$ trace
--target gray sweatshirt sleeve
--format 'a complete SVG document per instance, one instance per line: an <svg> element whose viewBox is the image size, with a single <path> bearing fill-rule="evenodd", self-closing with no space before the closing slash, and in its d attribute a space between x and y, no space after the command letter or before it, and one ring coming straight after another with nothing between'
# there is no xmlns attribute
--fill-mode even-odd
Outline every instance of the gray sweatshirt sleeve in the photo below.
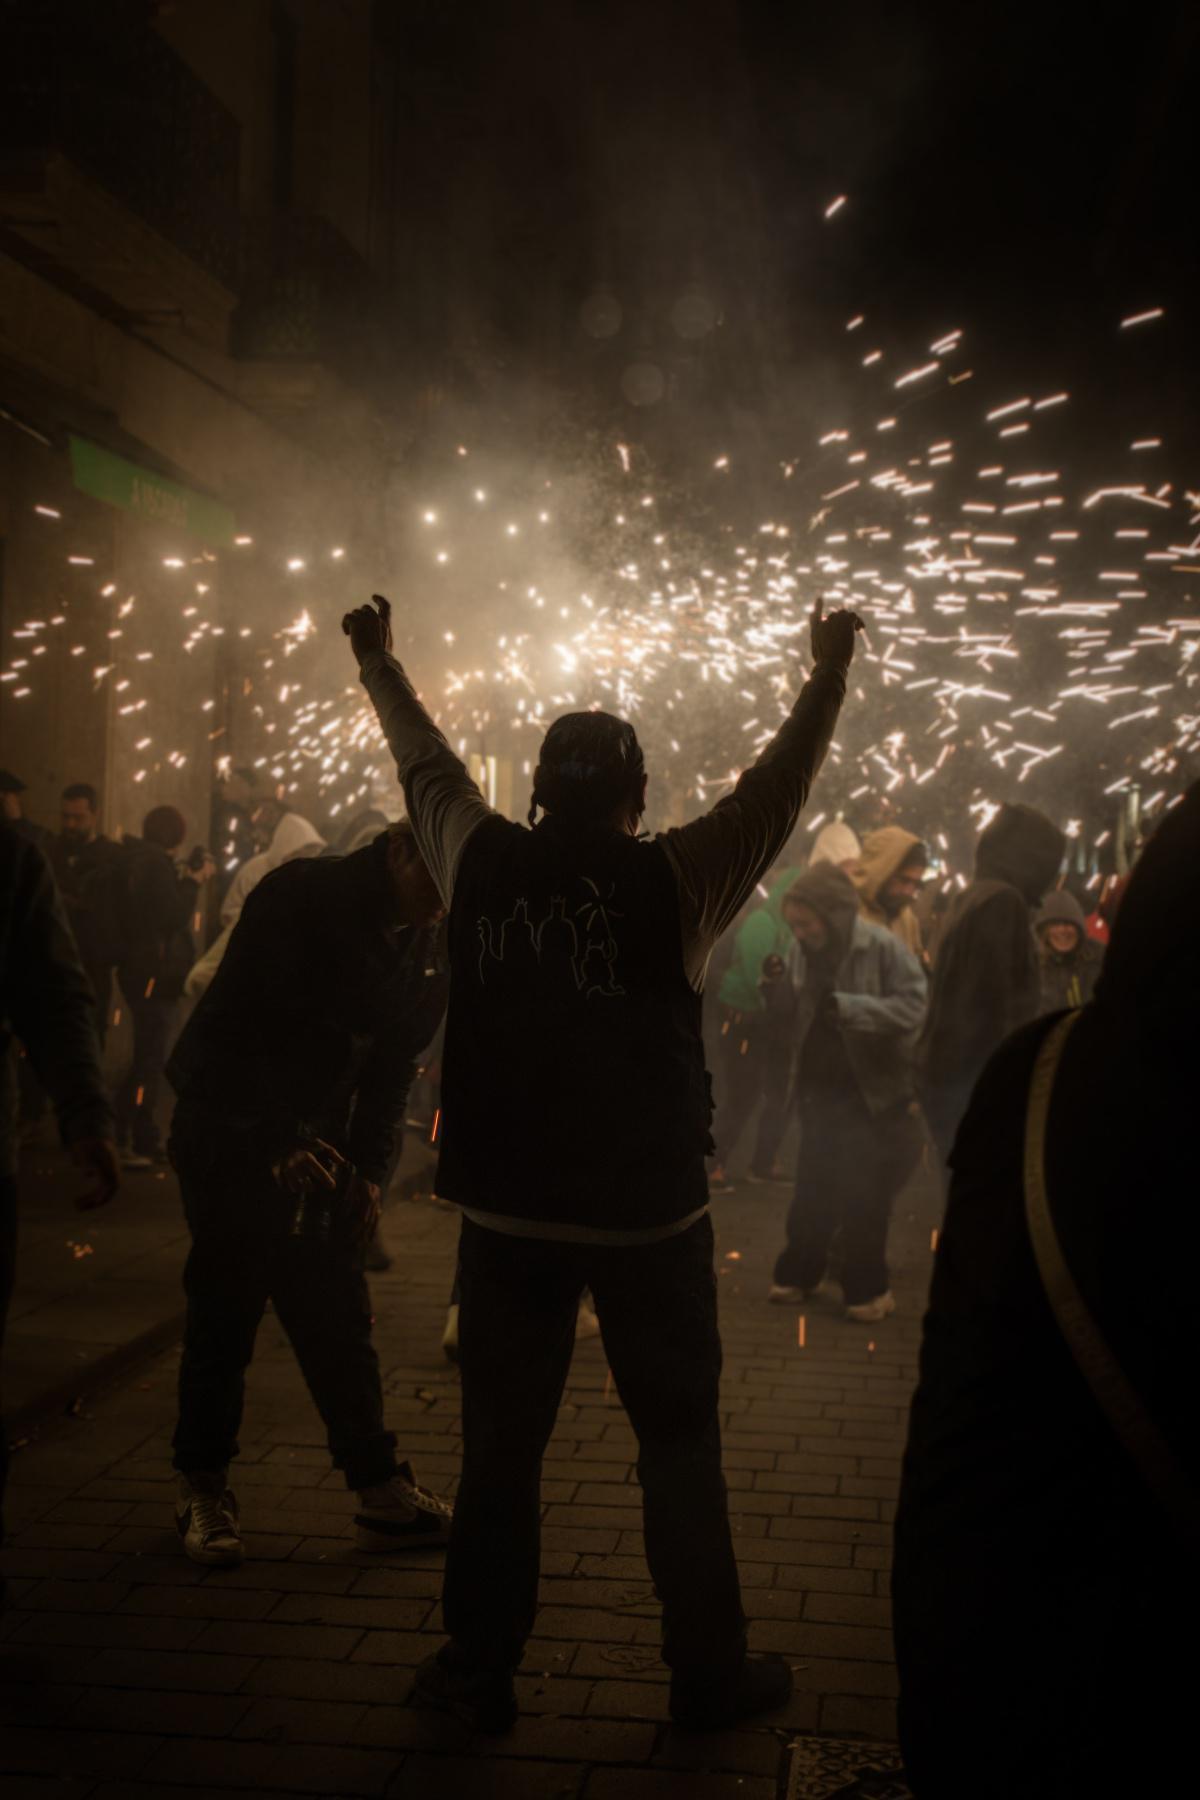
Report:
<svg viewBox="0 0 1200 1800"><path fill-rule="evenodd" d="M830 744L846 691L846 674L838 665L818 663L786 720L752 766L743 772L732 792L699 819L660 835L659 840L674 869L680 896L684 963L689 981L699 991L712 948L790 837Z"/></svg>
<svg viewBox="0 0 1200 1800"><path fill-rule="evenodd" d="M395 761L412 827L423 858L447 907L451 904L454 881L465 844L476 827L493 814L475 783L423 706L400 663L386 651L373 650L362 660L361 677Z"/></svg>

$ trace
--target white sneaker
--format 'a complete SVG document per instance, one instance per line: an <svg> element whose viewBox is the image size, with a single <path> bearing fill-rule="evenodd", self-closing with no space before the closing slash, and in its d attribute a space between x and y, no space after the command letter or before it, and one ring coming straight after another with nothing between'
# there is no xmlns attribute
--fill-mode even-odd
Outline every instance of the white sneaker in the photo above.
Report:
<svg viewBox="0 0 1200 1800"><path fill-rule="evenodd" d="M244 1545L238 1529L238 1507L235 1495L227 1486L225 1471L211 1473L197 1472L179 1475L176 1503L176 1527L186 1555L195 1562L211 1566L233 1567L241 1564L244 1556Z"/></svg>
<svg viewBox="0 0 1200 1800"><path fill-rule="evenodd" d="M777 1304L800 1304L817 1297L827 1297L831 1291L829 1281L824 1277L818 1284L810 1288L783 1285L772 1283L768 1292L768 1301Z"/></svg>
<svg viewBox="0 0 1200 1800"><path fill-rule="evenodd" d="M890 1290L867 1302L856 1305L846 1305L846 1318L861 1323L874 1323L882 1321L896 1310L896 1302Z"/></svg>
<svg viewBox="0 0 1200 1800"><path fill-rule="evenodd" d="M449 1362L457 1364L459 1360L459 1320L460 1308L458 1303L454 1303L449 1306L441 1345L444 1355Z"/></svg>
<svg viewBox="0 0 1200 1800"><path fill-rule="evenodd" d="M387 1481L362 1491L359 1496L359 1510L355 1517L358 1549L366 1551L390 1552L413 1548L440 1547L448 1541L453 1509L448 1502L416 1484L405 1466Z"/></svg>

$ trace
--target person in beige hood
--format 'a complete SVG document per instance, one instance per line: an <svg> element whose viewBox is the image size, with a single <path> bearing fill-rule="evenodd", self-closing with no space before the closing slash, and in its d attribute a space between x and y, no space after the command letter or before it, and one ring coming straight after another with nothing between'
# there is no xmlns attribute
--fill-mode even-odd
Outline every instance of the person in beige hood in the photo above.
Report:
<svg viewBox="0 0 1200 1800"><path fill-rule="evenodd" d="M916 835L898 826L887 826L868 833L863 840L860 860L849 873L859 894L860 913L868 921L891 931L907 949L921 961L925 962L920 926L912 904L922 884L928 862L926 847Z"/></svg>

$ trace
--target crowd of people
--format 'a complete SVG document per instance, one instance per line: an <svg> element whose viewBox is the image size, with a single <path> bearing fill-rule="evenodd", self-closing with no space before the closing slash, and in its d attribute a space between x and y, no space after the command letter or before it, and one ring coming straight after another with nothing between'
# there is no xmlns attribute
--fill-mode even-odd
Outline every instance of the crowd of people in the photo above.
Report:
<svg viewBox="0 0 1200 1800"><path fill-rule="evenodd" d="M1166 1247L1157 1215L1185 1205L1184 1102L1197 1073L1189 1012L1199 987L1188 875L1200 864L1200 786L1170 811L1119 897L1089 917L1065 877L1065 834L1036 809L1004 803L978 835L973 878L951 884L922 837L892 818L859 836L839 818L796 855L798 823L842 709L859 623L848 611L812 617L813 670L787 720L732 791L701 817L648 838L641 830L649 773L633 726L601 711L566 715L545 733L525 825L490 809L391 653L390 609L378 599L342 622L396 764L407 817L363 816L334 848L275 795L226 796L240 855L219 906L200 907L216 866L172 807L152 808L137 839L105 840L93 787L67 787L57 837L24 819L19 779L0 772L0 1019L55 1106L65 1142L94 1179L85 1204L111 1199L122 1171L171 1160L192 1239L174 1460L180 1545L196 1562L230 1567L246 1554L231 1472L256 1329L269 1301L288 1335L352 1496L358 1545L383 1552L445 1544L445 1645L417 1671L412 1698L499 1733L517 1717L513 1677L537 1616L541 1466L578 1332L593 1320L638 1439L647 1560L661 1606L672 1719L700 1731L779 1708L793 1684L786 1660L749 1652L721 1466L711 1195L793 1186L766 1302L793 1309L836 1289L848 1320L875 1325L895 1311L886 1246L894 1202L925 1155L947 1194L897 1520L896 1629L904 1752L916 1795L1081 1795L1145 1750L1113 1723L1123 1682L1119 1647L1166 1628L1166 1570L1190 1555L1196 1514L1192 1443L1183 1426L1190 1257ZM387 1426L364 1269L424 1052L442 1028L438 1193L462 1214L451 1335L462 1378L463 1464L454 1506L424 1487ZM11 1285L16 1223L14 1100L0 1129L0 1324ZM97 1049L120 1004L132 1023L132 1060L109 1095ZM1133 1278L1141 1196L1155 1209L1144 1253L1159 1286ZM163 1078L175 1096L167 1148L159 1138ZM1130 1685L1172 1677L1148 1655Z"/></svg>

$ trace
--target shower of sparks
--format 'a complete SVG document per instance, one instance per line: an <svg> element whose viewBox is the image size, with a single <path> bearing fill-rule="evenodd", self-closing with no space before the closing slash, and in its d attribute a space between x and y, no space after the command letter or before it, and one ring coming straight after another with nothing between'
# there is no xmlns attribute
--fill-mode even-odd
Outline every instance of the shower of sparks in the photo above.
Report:
<svg viewBox="0 0 1200 1800"><path fill-rule="evenodd" d="M545 725L559 711L598 706L633 719L679 813L717 800L785 718L807 666L807 616L815 597L855 608L867 625L821 788L827 811L858 800L929 814L951 776L976 831L1022 786L1059 815L1089 813L1101 844L1099 799L1146 786L1149 815L1177 799L1200 750L1200 496L1166 475L1162 439L1148 432L1112 445L1111 480L1093 488L1071 473L1071 396L1033 390L981 404L978 369L959 369L967 333L959 326L898 356L835 343L852 404L790 447L753 525L737 515L737 462L719 445L697 446L694 495L656 489L644 452L611 440L596 468L527 476L463 445L428 477L409 537L411 607L396 595L402 647L419 687L450 741L464 756L505 759L527 776ZM165 556L141 604L93 571L91 553L63 545L70 577L109 602L98 642L67 642L68 604L17 624L0 694L35 700L41 655L86 656L97 689L111 685L137 782L188 760L169 707L158 698L141 632L150 616L178 616L185 653L235 635L252 746L213 727L213 693L195 695L217 766L246 763L267 772L328 826L371 804L395 805L394 773L338 629L342 610L361 598L343 532L338 543L286 545L239 535L230 551ZM225 618L221 574L235 559L264 573L254 625ZM69 538L71 514L36 505ZM1158 307L1122 320L1122 329L1163 318Z"/></svg>

